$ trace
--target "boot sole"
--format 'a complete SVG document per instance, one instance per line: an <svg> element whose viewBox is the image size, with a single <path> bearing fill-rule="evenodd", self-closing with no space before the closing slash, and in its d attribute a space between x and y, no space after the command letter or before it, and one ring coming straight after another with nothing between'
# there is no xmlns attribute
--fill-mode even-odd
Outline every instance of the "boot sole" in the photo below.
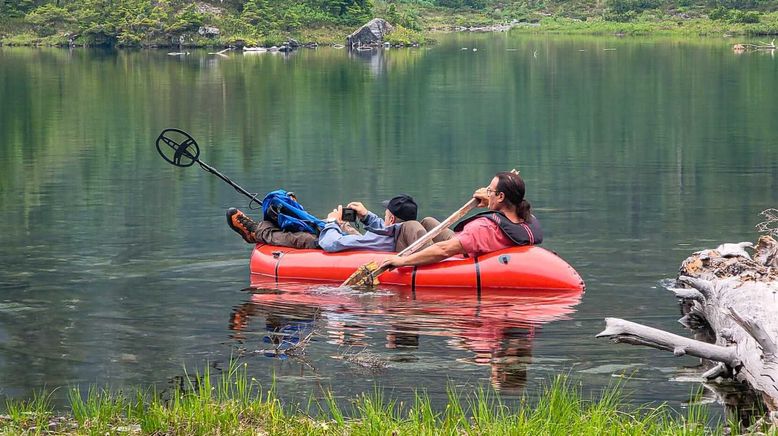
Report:
<svg viewBox="0 0 778 436"><path fill-rule="evenodd" d="M227 212L226 216L229 227L237 233L243 238L245 242L250 243L256 243L256 241L250 236L250 232L238 222L236 224L233 220L233 216L237 215L240 211L231 207Z"/></svg>

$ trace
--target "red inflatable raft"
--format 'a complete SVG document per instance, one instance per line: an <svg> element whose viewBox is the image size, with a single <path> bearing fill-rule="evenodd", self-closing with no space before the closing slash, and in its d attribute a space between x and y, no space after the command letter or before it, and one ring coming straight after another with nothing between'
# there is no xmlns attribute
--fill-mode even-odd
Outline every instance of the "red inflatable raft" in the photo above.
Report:
<svg viewBox="0 0 778 436"><path fill-rule="evenodd" d="M538 246L519 246L498 251L476 258L453 257L432 265L417 267L404 267L382 273L379 278L382 285L408 286L414 289L448 287L486 289L537 289L583 291L584 282L576 271L558 255ZM258 244L253 251L250 263L252 287L260 287L267 284L268 277L277 281L298 280L311 281L342 282L356 271L358 267L372 261L379 262L395 253L370 251L351 251L336 253L327 253L321 250L292 248Z"/></svg>

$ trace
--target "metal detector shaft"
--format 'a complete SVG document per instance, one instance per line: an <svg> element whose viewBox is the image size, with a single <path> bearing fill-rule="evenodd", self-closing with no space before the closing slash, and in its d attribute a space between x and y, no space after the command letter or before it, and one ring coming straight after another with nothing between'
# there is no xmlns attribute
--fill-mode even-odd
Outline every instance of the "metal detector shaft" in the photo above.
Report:
<svg viewBox="0 0 778 436"><path fill-rule="evenodd" d="M234 182L232 180L204 162L198 160L197 163L205 170L217 176L234 188L237 191L243 194L249 198L253 202L257 202L256 195L249 192Z"/></svg>

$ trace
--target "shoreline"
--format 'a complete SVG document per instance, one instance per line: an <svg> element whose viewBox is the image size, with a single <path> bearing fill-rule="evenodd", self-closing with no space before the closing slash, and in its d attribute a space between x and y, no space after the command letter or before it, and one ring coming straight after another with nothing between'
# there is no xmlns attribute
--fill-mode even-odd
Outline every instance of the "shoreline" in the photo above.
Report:
<svg viewBox="0 0 778 436"><path fill-rule="evenodd" d="M387 43L392 47L406 47L435 44L435 35L458 33L508 33L548 35L626 36L729 37L760 38L778 36L778 12L763 14L763 23L730 23L704 18L686 18L651 20L646 19L628 22L607 21L599 17L584 20L559 17L546 17L535 22L494 22L465 25L439 22L410 36L404 34L400 41L387 37ZM174 44L168 39L162 39L143 41L136 44L92 44L80 42L67 34L39 36L27 31L5 34L0 33L0 46L21 47L104 48L108 47L138 49L197 49L201 48L241 50L245 47L271 50L274 46L279 48L286 47L293 41L301 47L331 46L339 49L345 42L349 29L342 28L309 28L265 43L228 37L213 39L184 33L179 37L180 43ZM6 22L0 29L8 31Z"/></svg>

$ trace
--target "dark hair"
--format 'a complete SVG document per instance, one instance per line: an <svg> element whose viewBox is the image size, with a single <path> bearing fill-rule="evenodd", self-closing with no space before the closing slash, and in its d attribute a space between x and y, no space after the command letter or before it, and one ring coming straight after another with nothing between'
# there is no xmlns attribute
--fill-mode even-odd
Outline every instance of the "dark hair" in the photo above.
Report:
<svg viewBox="0 0 778 436"><path fill-rule="evenodd" d="M525 184L522 178L517 174L510 172L498 172L495 176L498 180L496 191L504 193L507 201L516 208L517 215L525 221L530 221L531 215L531 205L525 198Z"/></svg>

